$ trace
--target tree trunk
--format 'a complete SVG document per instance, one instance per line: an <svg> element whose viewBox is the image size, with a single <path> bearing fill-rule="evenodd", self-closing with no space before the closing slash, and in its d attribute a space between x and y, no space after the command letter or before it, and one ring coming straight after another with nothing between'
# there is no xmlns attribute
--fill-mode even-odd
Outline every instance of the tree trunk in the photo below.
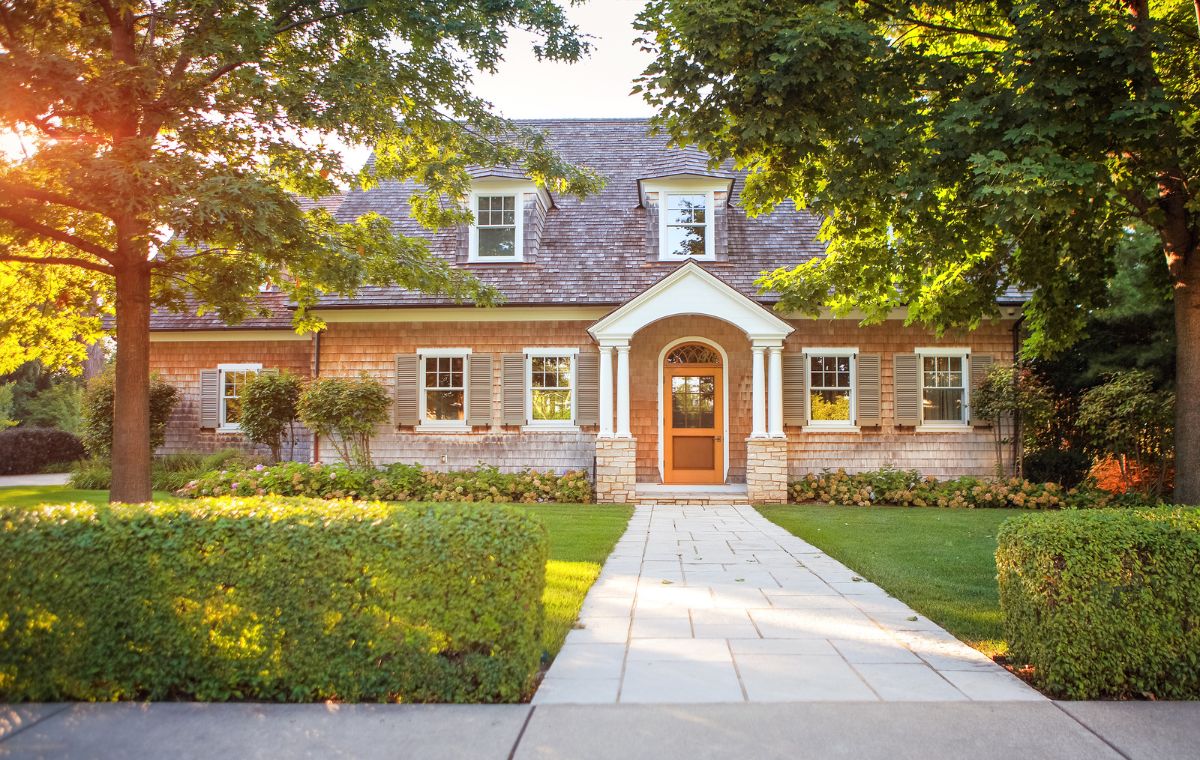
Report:
<svg viewBox="0 0 1200 760"><path fill-rule="evenodd" d="M151 500L151 473L149 383L150 272L144 261L136 261L116 269L116 351L113 422L112 469L110 502L139 503Z"/></svg>
<svg viewBox="0 0 1200 760"><path fill-rule="evenodd" d="M1200 251L1192 251L1182 267L1182 276L1177 278L1174 293L1176 336L1177 345L1175 453L1175 502L1181 504L1200 505L1200 255Z"/></svg>

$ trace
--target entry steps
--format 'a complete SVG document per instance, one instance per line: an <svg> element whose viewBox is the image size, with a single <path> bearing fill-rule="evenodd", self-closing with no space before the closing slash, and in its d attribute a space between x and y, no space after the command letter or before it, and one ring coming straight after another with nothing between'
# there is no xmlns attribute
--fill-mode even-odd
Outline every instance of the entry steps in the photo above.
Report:
<svg viewBox="0 0 1200 760"><path fill-rule="evenodd" d="M639 483L635 485L636 503L644 505L679 504L694 504L701 505L747 503L748 491L746 484L701 485L657 484Z"/></svg>

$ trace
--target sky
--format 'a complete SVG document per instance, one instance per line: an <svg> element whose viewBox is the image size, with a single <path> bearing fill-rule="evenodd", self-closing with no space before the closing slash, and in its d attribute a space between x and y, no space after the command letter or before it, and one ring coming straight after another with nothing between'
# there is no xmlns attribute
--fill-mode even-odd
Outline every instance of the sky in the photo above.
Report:
<svg viewBox="0 0 1200 760"><path fill-rule="evenodd" d="M639 96L629 94L634 81L651 60L651 56L641 51L634 43L637 33L631 24L645 0L592 0L583 6L567 7L568 16L584 33L593 37L593 51L589 57L576 64L539 62L532 53L533 36L519 32L511 33L504 60L495 74L479 74L475 92L493 103L500 114L509 118L563 117L642 117L651 115L651 109Z"/></svg>

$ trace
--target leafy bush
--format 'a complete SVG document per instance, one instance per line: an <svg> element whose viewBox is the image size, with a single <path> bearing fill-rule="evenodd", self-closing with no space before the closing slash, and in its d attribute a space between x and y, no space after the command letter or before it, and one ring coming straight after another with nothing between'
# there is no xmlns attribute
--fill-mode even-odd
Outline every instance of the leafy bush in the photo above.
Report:
<svg viewBox="0 0 1200 760"><path fill-rule="evenodd" d="M90 380L84 393L81 428L81 437L88 453L95 457L108 458L111 452L113 428L114 388L114 373L111 367ZM164 443L167 422L178 400L178 390L155 375L152 375L150 381L150 442L152 451Z"/></svg>
<svg viewBox="0 0 1200 760"><path fill-rule="evenodd" d="M83 391L78 383L70 380L61 380L25 399L22 406L22 424L33 426L52 427L78 434L80 428Z"/></svg>
<svg viewBox="0 0 1200 760"><path fill-rule="evenodd" d="M320 498L354 498L391 501L434 501L513 503L556 502L569 503L590 503L593 498L591 483L583 471L570 471L560 475L527 470L519 473L503 473L491 465L457 472L438 472L427 470L416 464L394 464L382 469L352 467L342 464L285 463L269 467L261 466L250 469L227 469L207 473L180 491L181 495L195 497L236 495L245 496L266 494Z"/></svg>
<svg viewBox="0 0 1200 760"><path fill-rule="evenodd" d="M301 394L298 409L300 419L314 434L327 438L345 463L367 468L371 467L370 441L376 427L387 420L390 401L387 391L382 384L363 373L359 379L331 378L319 379L310 383Z"/></svg>
<svg viewBox="0 0 1200 760"><path fill-rule="evenodd" d="M539 521L519 510L492 506L422 506L268 499L211 499L169 504L91 506L83 504L0 509L0 594L5 601L6 631L0 639L0 700L15 701L158 699L294 701L513 702L527 694L539 663L547 535Z"/></svg>
<svg viewBox="0 0 1200 760"><path fill-rule="evenodd" d="M189 483L212 471L220 469L241 469L253 467L264 462L262 458L254 454L235 449L224 449L213 453L193 452L178 452L155 458L152 464L152 488L157 491L173 492L182 489ZM111 483L111 466L107 460L93 458L79 461L71 471L71 484L73 488L107 490Z"/></svg>
<svg viewBox="0 0 1200 760"><path fill-rule="evenodd" d="M1033 665L1033 676L1041 687L1056 696L1077 699L1136 696L1200 699L1200 574L1200 510L1175 508L1147 510L1103 510L1024 516L1006 521L998 533L997 563L1001 603L1012 657Z"/></svg>
<svg viewBox="0 0 1200 760"><path fill-rule="evenodd" d="M1015 452L1032 440L1014 440L1014 431L1004 423L1020 419L1021 438L1032 438L1030 431L1041 429L1053 411L1053 396L1042 379L1026 367L1007 365L998 365L991 368L981 386L972 392L971 402L976 415L991 421L996 457L997 474L1023 475L1016 466L1022 460ZM1004 449L1015 442L1014 455L1010 460L1010 467L1005 466Z"/></svg>
<svg viewBox="0 0 1200 760"><path fill-rule="evenodd" d="M1124 502L1109 493L1090 487L1067 489L1055 483L1037 483L1020 479L988 479L965 477L944 481L929 477L922 478L916 470L885 469L880 471L849 474L844 470L830 471L808 475L789 484L790 500L796 502L824 502L830 504L866 506L880 504L925 507L1054 509L1113 506Z"/></svg>
<svg viewBox="0 0 1200 760"><path fill-rule="evenodd" d="M301 392L301 380L288 372L278 373L260 373L253 374L241 391L241 415L239 419L240 430L249 441L267 446L271 449L273 462L279 462L282 457L282 448L285 441L289 444L289 460L294 452L296 433L297 408Z"/></svg>
<svg viewBox="0 0 1200 760"><path fill-rule="evenodd" d="M1082 484L1087 477L1092 463L1091 458L1084 452L1073 449L1046 448L1030 452L1025 455L1023 466L1025 477L1034 482L1054 482L1066 488L1074 488Z"/></svg>
<svg viewBox="0 0 1200 760"><path fill-rule="evenodd" d="M1118 463L1126 491L1133 490L1140 485L1143 491L1157 496L1163 493L1173 451L1174 392L1155 390L1153 376L1146 371L1137 370L1112 374L1105 383L1086 392L1081 398L1077 423L1084 435L1087 448L1094 458L1100 460L1110 458ZM1134 473L1154 471L1158 476L1138 483Z"/></svg>
<svg viewBox="0 0 1200 760"><path fill-rule="evenodd" d="M65 431L50 428L18 427L0 430L0 475L39 473L51 465L70 463L85 456L84 447L78 437Z"/></svg>
<svg viewBox="0 0 1200 760"><path fill-rule="evenodd" d="M15 418L14 405L14 389L12 383L0 383L0 431L19 424Z"/></svg>

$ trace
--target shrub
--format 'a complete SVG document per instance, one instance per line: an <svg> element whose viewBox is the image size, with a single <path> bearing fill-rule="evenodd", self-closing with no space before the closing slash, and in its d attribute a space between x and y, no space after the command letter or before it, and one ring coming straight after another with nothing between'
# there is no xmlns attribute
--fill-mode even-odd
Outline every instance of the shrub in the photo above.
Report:
<svg viewBox="0 0 1200 760"><path fill-rule="evenodd" d="M14 384L10 383L0 383L0 431L19 424L15 418L14 403Z"/></svg>
<svg viewBox="0 0 1200 760"><path fill-rule="evenodd" d="M1016 453L1021 447L1034 441L1015 439L1019 432L1022 438L1033 438L1029 433L1043 427L1053 410L1053 399L1049 389L1041 379L1029 369L1010 365L998 365L991 368L981 386L973 392L971 401L975 415L991 420L996 457L996 473L1022 476L1017 464L1022 460ZM1010 460L1011 467L1005 467L1004 448L1015 443L1014 455ZM1021 431L1011 429L1012 420L1019 420Z"/></svg>
<svg viewBox="0 0 1200 760"><path fill-rule="evenodd" d="M1093 487L1065 488L1055 483L1037 483L1020 479L990 479L966 477L943 481L930 477L923 478L914 470L885 469L880 471L850 474L843 470L810 474L789 484L790 501L865 506L879 504L924 507L1058 509L1069 507L1079 508L1113 506L1123 502L1112 495ZM1134 504L1144 507L1144 501L1134 500Z"/></svg>
<svg viewBox="0 0 1200 760"><path fill-rule="evenodd" d="M50 428L18 427L0 430L0 475L37 473L52 465L70 463L85 456L84 447L78 437L65 431Z"/></svg>
<svg viewBox="0 0 1200 760"><path fill-rule="evenodd" d="M353 467L343 464L285 463L269 467L261 466L250 469L227 469L207 473L181 490L180 495L195 497L236 495L245 496L266 494L320 498L353 498L392 501L435 501L510 503L560 502L565 503L591 503L593 496L591 484L584 471L570 471L560 475L527 470L519 473L503 473L491 466L455 472L438 472L427 470L416 464L394 464L382 469Z"/></svg>
<svg viewBox="0 0 1200 760"><path fill-rule="evenodd" d="M366 467L371 467L370 441L376 427L387 420L390 401L384 386L363 373L359 379L327 378L313 381L301 394L298 409L300 419L314 434L328 438L345 463Z"/></svg>
<svg viewBox="0 0 1200 760"><path fill-rule="evenodd" d="M1148 478L1140 485L1143 492L1155 495L1162 495L1173 452L1172 444L1175 396L1172 392L1155 390L1153 377L1149 372L1137 370L1112 374L1105 383L1086 392L1080 400L1078 425L1085 436L1086 447L1096 460L1111 458L1117 462L1124 482L1124 492L1139 486L1135 473L1153 471L1157 477Z"/></svg>
<svg viewBox="0 0 1200 760"><path fill-rule="evenodd" d="M224 449L213 453L193 452L178 452L156 458L152 464L152 488L157 491L175 492L209 472L220 469L245 469L261 464L265 461L257 455L236 449ZM107 460L93 458L79 461L71 470L71 484L74 488L107 490L111 483L111 466Z"/></svg>
<svg viewBox="0 0 1200 760"><path fill-rule="evenodd" d="M111 367L90 380L84 393L81 428L81 437L88 453L95 457L108 458L111 453L113 426L114 388L114 373ZM150 380L150 443L152 451L164 443L167 422L178 400L178 390L153 374Z"/></svg>
<svg viewBox="0 0 1200 760"><path fill-rule="evenodd" d="M22 412L22 424L34 426L53 427L73 433L78 433L80 428L82 399L83 395L81 387L75 380L59 380L24 400Z"/></svg>
<svg viewBox="0 0 1200 760"><path fill-rule="evenodd" d="M1200 574L1200 511L1176 508L1147 510L1103 510L1024 516L1006 521L998 532L997 564L1001 603L1012 657L1033 665L1033 676L1041 687L1056 696L1077 699L1136 696L1200 699Z"/></svg>
<svg viewBox="0 0 1200 760"><path fill-rule="evenodd" d="M1054 482L1066 488L1075 488L1084 482L1091 466L1091 458L1084 452L1073 449L1048 449L1035 450L1025 455L1023 466L1025 477L1034 482Z"/></svg>
<svg viewBox="0 0 1200 760"><path fill-rule="evenodd" d="M547 535L539 521L521 511L504 507L395 505L303 500L213 499L169 504L92 506L83 504L0 510L0 593L5 601L6 631L0 639L0 697L6 701L165 699L294 701L513 702L528 692L539 663Z"/></svg>
<svg viewBox="0 0 1200 760"><path fill-rule="evenodd" d="M289 460L293 454L296 435L297 406L301 392L301 382L296 376L289 373L269 373L261 372L252 376L241 391L241 413L239 424L242 434L251 442L270 447L273 462L279 462L282 457L283 442L287 442L289 446Z"/></svg>

